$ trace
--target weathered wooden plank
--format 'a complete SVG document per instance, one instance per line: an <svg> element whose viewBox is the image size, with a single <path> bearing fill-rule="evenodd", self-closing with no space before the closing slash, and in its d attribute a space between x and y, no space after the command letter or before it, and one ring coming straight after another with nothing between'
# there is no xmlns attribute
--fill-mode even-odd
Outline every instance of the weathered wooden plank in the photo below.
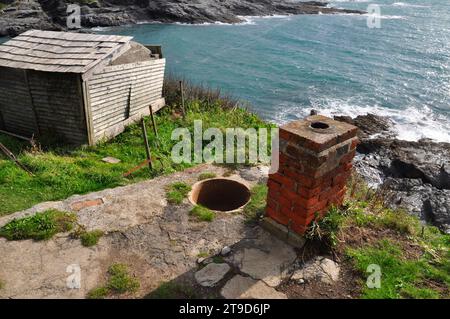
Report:
<svg viewBox="0 0 450 319"><path fill-rule="evenodd" d="M115 65L105 67L102 71L100 75L111 73L115 73L122 70L141 68L146 66L150 66L155 65L155 66L159 65L164 66L165 64L165 59L153 59L155 60L150 60L146 61L131 63Z"/></svg>
<svg viewBox="0 0 450 319"><path fill-rule="evenodd" d="M0 54L7 53L23 57L28 57L43 58L53 60L95 60L102 56L105 53L98 53L94 52L88 53L56 53L44 50L38 50L34 48L32 50L28 49L24 49L15 47L11 47L7 45L0 45Z"/></svg>
<svg viewBox="0 0 450 319"><path fill-rule="evenodd" d="M140 119L141 117L149 114L149 108L144 108L141 112L132 116L126 120L116 124L96 133L96 141L100 140L103 138L107 138L115 136L125 130L126 126ZM165 104L164 98L161 98L151 102L154 107L155 112L162 108Z"/></svg>
<svg viewBox="0 0 450 319"><path fill-rule="evenodd" d="M128 99L127 93L113 97L107 98L100 100L91 100L91 105L92 109L99 110L97 109L107 108L111 105L114 104L118 104L126 102ZM144 90L137 92L132 91L132 97L131 102L133 102L135 98L137 98L141 96L145 96L146 94L157 93L161 94L162 89L157 88L155 88L149 91L147 90Z"/></svg>
<svg viewBox="0 0 450 319"><path fill-rule="evenodd" d="M115 85L100 87L91 90L91 98L97 98L102 96L114 94L118 92L122 92L128 89L131 83L134 90L139 90L147 88L159 86L163 86L163 79L155 79L152 77L147 77L135 82L129 83L119 83Z"/></svg>
<svg viewBox="0 0 450 319"><path fill-rule="evenodd" d="M91 47L93 46L85 47L62 47L54 45L50 45L39 43L30 42L24 41L19 41L14 38L3 44L3 46L15 48L29 49L59 54L92 54L94 53L100 55L109 52L110 48L98 47Z"/></svg>
<svg viewBox="0 0 450 319"><path fill-rule="evenodd" d="M119 75L126 75L132 73L133 71L140 70L164 70L165 66L164 64L146 64L139 67L136 66L132 67L123 68L119 70L115 71L103 72L99 74L95 74L92 78L92 80L98 80L102 79L109 78L112 76Z"/></svg>
<svg viewBox="0 0 450 319"><path fill-rule="evenodd" d="M18 62L25 64L35 64L48 65L71 66L80 66L82 67L96 60L90 59L70 59L60 58L40 57L30 54L15 54L7 52L0 52L0 59L8 60Z"/></svg>
<svg viewBox="0 0 450 319"><path fill-rule="evenodd" d="M106 114L93 120L94 125L94 129L98 131L99 128L103 128L109 126L112 122L116 122L118 120L124 120L128 117L125 113L125 107L116 109L113 113ZM147 97L143 97L139 100L134 102L133 109L130 113L130 115L136 114L142 110L142 109L147 108L151 101L158 99L161 96L155 95Z"/></svg>
<svg viewBox="0 0 450 319"><path fill-rule="evenodd" d="M21 34L21 36L27 36L35 38L52 39L60 39L74 41L83 41L106 42L126 42L130 41L133 37L129 36L104 35L93 34L79 33L68 32L48 31L35 30L31 30Z"/></svg>
<svg viewBox="0 0 450 319"><path fill-rule="evenodd" d="M117 81L125 81L123 80L129 81L129 79L135 78L139 78L143 76L148 74L154 77L159 75L164 74L164 68L144 68L146 69L132 70L127 71L129 72L124 73L112 74L106 77L107 76L100 78L92 79L91 86L95 87L97 85L102 85L106 83Z"/></svg>
<svg viewBox="0 0 450 319"><path fill-rule="evenodd" d="M111 76L108 81L108 78L103 79L101 82L97 81L96 82L91 84L94 89L96 85L104 85L104 84L116 82L121 81L125 81L130 82L134 80L135 79L139 79L143 77L147 77L147 73L140 73L136 75L132 75L135 74L132 72L128 75ZM150 76L154 78L158 78L163 79L164 75L164 70L160 70L162 71L152 71L148 76Z"/></svg>

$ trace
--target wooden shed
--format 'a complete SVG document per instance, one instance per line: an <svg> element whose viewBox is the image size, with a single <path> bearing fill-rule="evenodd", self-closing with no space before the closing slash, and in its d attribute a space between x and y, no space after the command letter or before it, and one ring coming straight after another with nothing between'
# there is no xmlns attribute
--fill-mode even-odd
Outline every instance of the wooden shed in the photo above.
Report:
<svg viewBox="0 0 450 319"><path fill-rule="evenodd" d="M32 30L21 34L0 46L0 130L27 136L49 135L71 144L94 144L100 140L111 138L123 131L126 125L149 113L149 104L155 112L165 105L162 93L165 63L160 46L147 46L131 41L132 37Z"/></svg>

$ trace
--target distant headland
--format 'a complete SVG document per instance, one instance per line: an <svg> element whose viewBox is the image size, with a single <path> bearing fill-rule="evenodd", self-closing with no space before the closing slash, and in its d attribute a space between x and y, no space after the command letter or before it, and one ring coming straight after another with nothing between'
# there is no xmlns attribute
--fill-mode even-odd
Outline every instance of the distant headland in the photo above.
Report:
<svg viewBox="0 0 450 319"><path fill-rule="evenodd" d="M365 12L355 10L341 9L329 7L327 2L313 1L296 2L288 0L199 0L194 2L186 0L74 0L30 0L26 1L6 0L1 0L0 7L0 36L14 36L30 29L53 30L66 30L67 6L74 3L80 5L81 28L104 27L126 25L145 22L180 23L196 24L221 22L222 23L238 23L243 22L243 16L294 15L301 14L323 14L346 13L360 14Z"/></svg>

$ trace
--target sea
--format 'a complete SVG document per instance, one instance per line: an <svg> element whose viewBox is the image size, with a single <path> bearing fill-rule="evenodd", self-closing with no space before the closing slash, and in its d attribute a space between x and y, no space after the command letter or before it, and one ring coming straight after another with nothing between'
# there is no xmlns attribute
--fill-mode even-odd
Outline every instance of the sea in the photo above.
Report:
<svg viewBox="0 0 450 319"><path fill-rule="evenodd" d="M220 88L223 93L236 97L266 120L281 124L305 117L312 108L325 115L348 115L354 117L361 114L371 113L389 117L394 122L398 138L412 141L427 137L437 141L450 142L450 0L405 0L401 2L393 0L330 0L328 6L363 10L370 13L363 15L351 14L256 17L243 17L245 22L238 24L224 24L220 23L194 25L157 23L94 29L97 33L132 35L136 41L146 44L161 44L167 61L167 72L213 88Z"/></svg>

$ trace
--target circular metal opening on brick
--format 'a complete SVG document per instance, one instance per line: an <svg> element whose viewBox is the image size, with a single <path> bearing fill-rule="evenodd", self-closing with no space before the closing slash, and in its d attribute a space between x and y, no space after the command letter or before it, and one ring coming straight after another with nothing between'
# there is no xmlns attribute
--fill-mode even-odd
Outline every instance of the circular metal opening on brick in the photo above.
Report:
<svg viewBox="0 0 450 319"><path fill-rule="evenodd" d="M310 126L315 129L328 129L330 127L327 123L318 121L316 122L312 122Z"/></svg>
<svg viewBox="0 0 450 319"><path fill-rule="evenodd" d="M237 181L229 179L218 178L201 181L193 185L189 198L189 199L193 204L202 206L215 211L232 211L241 208L247 204L250 198L250 191L247 186Z"/></svg>

